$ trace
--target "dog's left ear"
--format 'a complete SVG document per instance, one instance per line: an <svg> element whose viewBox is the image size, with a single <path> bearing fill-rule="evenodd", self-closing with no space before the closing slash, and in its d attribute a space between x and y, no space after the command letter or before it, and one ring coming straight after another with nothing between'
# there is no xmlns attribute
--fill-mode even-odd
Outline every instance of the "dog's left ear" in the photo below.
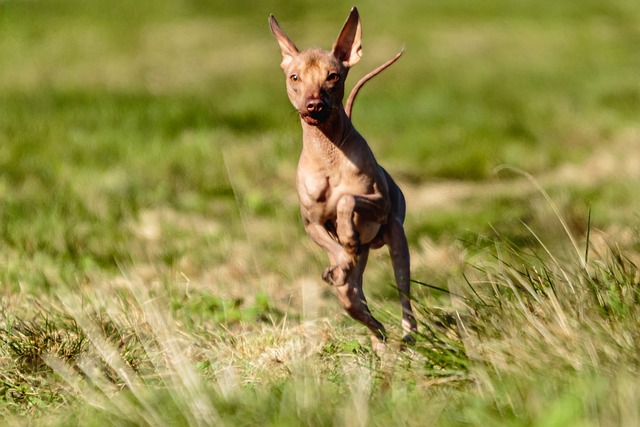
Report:
<svg viewBox="0 0 640 427"><path fill-rule="evenodd" d="M333 54L338 59L347 67L351 67L359 61L362 55L361 38L362 40L362 29L358 11L356 7L353 7L333 47Z"/></svg>

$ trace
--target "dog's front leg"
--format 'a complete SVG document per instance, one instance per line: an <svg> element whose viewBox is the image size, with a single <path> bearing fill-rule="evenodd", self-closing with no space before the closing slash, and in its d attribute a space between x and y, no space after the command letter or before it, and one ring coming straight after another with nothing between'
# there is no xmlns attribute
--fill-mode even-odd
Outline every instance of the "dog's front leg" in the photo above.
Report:
<svg viewBox="0 0 640 427"><path fill-rule="evenodd" d="M386 223L389 211L389 199L380 193L375 193L368 195L359 195L347 194L342 196L338 202L337 207L337 232L340 242L353 256L357 255L361 243L367 243L373 239L377 233L379 226L370 227L374 224L382 225ZM370 235L361 235L362 232Z"/></svg>
<svg viewBox="0 0 640 427"><path fill-rule="evenodd" d="M369 246L365 244L357 258L357 262L347 280L344 284L336 287L338 297L340 302L347 313L354 319L368 327L372 335L372 342L376 350L383 348L386 337L386 333L383 324L373 317L368 307L366 299L363 290L363 274L367 263L369 251Z"/></svg>
<svg viewBox="0 0 640 427"><path fill-rule="evenodd" d="M346 283L348 275L355 265L356 261L355 256L349 254L341 244L331 236L326 228L322 225L305 221L305 229L308 235L320 246L327 251L331 265L323 272L323 278L327 283L338 286Z"/></svg>

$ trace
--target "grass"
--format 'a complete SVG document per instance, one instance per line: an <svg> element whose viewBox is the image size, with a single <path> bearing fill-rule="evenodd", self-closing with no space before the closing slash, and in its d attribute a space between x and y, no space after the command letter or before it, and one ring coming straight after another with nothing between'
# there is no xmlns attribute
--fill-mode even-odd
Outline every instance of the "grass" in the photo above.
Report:
<svg viewBox="0 0 640 427"><path fill-rule="evenodd" d="M489 1L477 4L468 0L358 4L364 24L364 58L352 72L353 81L407 45L402 60L361 92L353 118L380 160L403 187L408 201L407 227L413 262L414 296L420 332L416 345L398 351L399 309L388 257L382 250L372 253L365 286L373 312L390 328L391 344L387 354L373 354L364 330L343 314L330 290L319 279L327 258L303 233L293 183L299 147L299 126L283 91L278 49L266 25L272 12L298 46L330 45L351 6L330 0L323 9L303 0L298 5L271 0L247 9L233 2L143 1L116 5L97 1L58 0L0 1L0 415L5 425L418 425L607 426L640 424L638 382L638 189L640 87L637 80L640 8L632 0L567 2Z"/></svg>

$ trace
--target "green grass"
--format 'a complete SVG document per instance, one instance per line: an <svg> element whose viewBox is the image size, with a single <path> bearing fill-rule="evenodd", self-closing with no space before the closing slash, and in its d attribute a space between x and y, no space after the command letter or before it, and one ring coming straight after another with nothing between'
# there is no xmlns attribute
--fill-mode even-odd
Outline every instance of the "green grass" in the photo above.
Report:
<svg viewBox="0 0 640 427"><path fill-rule="evenodd" d="M327 258L304 234L293 184L300 145L299 123L285 95L278 48L266 24L272 12L298 46L331 45L352 4L268 1L249 7L229 1L109 2L66 0L0 2L0 416L4 425L261 425L624 426L640 424L638 305L640 134L639 126L640 6L634 0L538 1L403 1L385 4L368 1L358 4L364 27L364 59L352 70L352 82L406 46L402 60L365 87L354 109L354 121L382 163L400 183L408 199L407 231L410 242L415 305L421 330L416 344L399 351L399 308L387 253L372 253L365 280L371 309L390 328L389 352L374 355L364 329L343 314L331 289L319 280Z"/></svg>

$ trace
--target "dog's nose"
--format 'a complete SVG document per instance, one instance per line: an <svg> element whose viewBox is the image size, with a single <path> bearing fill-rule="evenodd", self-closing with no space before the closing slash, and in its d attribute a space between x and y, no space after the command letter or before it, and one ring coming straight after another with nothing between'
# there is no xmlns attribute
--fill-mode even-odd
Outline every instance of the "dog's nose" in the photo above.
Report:
<svg viewBox="0 0 640 427"><path fill-rule="evenodd" d="M325 105L320 98L312 98L308 99L306 105L308 112L312 113L316 112L314 113L320 112L325 109Z"/></svg>

